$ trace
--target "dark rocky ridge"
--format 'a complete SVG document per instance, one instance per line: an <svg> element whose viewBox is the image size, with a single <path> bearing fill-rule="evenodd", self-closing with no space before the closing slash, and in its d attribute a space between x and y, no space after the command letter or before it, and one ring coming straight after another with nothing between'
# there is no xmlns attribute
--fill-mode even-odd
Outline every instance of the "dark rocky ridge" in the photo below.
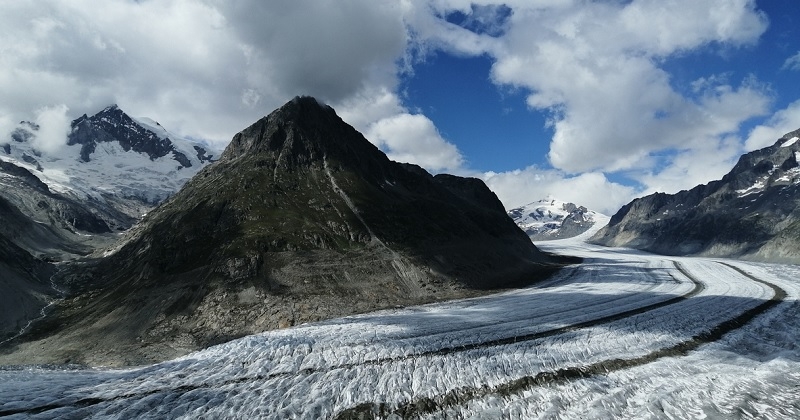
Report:
<svg viewBox="0 0 800 420"><path fill-rule="evenodd" d="M800 169L797 158L800 148L800 141L784 146L792 138L800 134L799 130L787 134L771 146L743 155L733 169L720 180L674 194L658 193L632 201L613 216L608 226L597 233L590 241L603 245L630 247L670 255L699 255L731 257L777 262L800 263Z"/></svg>
<svg viewBox="0 0 800 420"><path fill-rule="evenodd" d="M52 264L35 257L8 239L5 233L0 232L0 288L2 292L0 296L0 342L4 341L16 334L26 325L28 321L39 316L39 312L56 294L49 283L50 277L54 272ZM4 224L10 222L5 216L4 203L0 202L0 223Z"/></svg>
<svg viewBox="0 0 800 420"><path fill-rule="evenodd" d="M29 170L0 160L0 291L0 342L15 334L30 320L40 316L39 311L59 293L50 284L50 277L55 271L55 263L74 259L90 254L96 247L107 245L114 240L110 232L109 220L119 220L123 215L113 213L103 213L103 207L93 207L90 203L80 202L73 197L62 195L53 191Z"/></svg>
<svg viewBox="0 0 800 420"><path fill-rule="evenodd" d="M93 248L84 243L87 237L75 235L77 229L99 233L108 232L108 227L104 221L73 200L53 192L30 171L8 162L0 161L0 291L0 342L15 334L30 320L39 316L39 311L57 294L50 284L50 277L54 272L53 261L61 260L67 256L87 255Z"/></svg>
<svg viewBox="0 0 800 420"><path fill-rule="evenodd" d="M417 166L394 163L331 110L311 98L296 98L235 136L219 161L203 169L182 190L150 213L130 234L115 253L92 264L73 267L61 281L76 295L60 305L56 316L37 325L29 336L15 344L28 362L67 361L94 364L134 364L166 359L215 343L259 331L382 308L476 295L486 290L529 284L557 270L560 266L541 254L508 217L498 199L481 181L445 175L432 176ZM11 353L4 362L19 362Z"/></svg>

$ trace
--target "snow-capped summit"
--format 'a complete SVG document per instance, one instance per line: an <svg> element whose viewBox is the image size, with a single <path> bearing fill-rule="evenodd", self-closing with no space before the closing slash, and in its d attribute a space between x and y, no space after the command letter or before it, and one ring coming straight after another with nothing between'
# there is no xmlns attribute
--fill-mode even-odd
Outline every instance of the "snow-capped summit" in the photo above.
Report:
<svg viewBox="0 0 800 420"><path fill-rule="evenodd" d="M589 210L585 207L565 202L550 197L508 211L509 215L521 229L527 233L532 240L549 240L569 238L581 234L594 227L598 228L604 226L608 221L608 216Z"/></svg>
<svg viewBox="0 0 800 420"><path fill-rule="evenodd" d="M40 127L34 123L21 122L9 139L0 139L0 159L28 169L55 191L93 198L111 197L136 200L146 205L156 204L174 193L191 177L218 155L217 151L169 132L156 122L147 118L132 118L116 105L111 105L92 116L84 115L73 121L64 145L46 150L37 146L36 140Z"/></svg>

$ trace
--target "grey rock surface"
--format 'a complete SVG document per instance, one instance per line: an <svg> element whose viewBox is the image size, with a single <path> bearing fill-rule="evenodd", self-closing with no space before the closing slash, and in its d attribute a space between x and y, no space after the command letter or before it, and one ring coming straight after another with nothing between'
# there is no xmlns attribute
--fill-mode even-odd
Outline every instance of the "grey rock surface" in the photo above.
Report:
<svg viewBox="0 0 800 420"><path fill-rule="evenodd" d="M798 130L786 134L773 145L743 155L733 169L720 180L674 194L658 193L637 199L626 205L612 217L608 226L597 233L590 241L601 245L630 247L670 255L697 255L731 257L774 262L800 263L800 166L798 162L800 143L796 138L800 134Z"/></svg>

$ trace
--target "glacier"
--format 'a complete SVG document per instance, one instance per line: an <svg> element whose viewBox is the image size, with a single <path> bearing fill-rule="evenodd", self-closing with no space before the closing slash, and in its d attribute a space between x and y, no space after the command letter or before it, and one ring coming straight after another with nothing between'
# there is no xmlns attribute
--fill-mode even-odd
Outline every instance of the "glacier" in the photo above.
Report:
<svg viewBox="0 0 800 420"><path fill-rule="evenodd" d="M579 237L540 244L544 251L583 257L584 261L535 286L478 298L363 314L249 336L163 363L128 369L114 369L56 366L9 366L0 368L0 415L15 418L89 418L128 417L144 418L253 417L282 418L622 418L800 418L800 266L776 265L717 259L660 256L627 249L598 247L584 243L591 231ZM722 336L698 339L724 327ZM753 314L746 322L738 322L744 314Z"/></svg>

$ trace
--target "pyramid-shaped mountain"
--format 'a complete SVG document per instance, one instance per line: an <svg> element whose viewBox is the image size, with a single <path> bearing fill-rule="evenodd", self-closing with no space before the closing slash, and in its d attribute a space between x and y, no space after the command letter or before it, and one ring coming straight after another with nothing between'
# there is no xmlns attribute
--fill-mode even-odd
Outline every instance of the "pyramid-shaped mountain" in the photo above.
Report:
<svg viewBox="0 0 800 420"><path fill-rule="evenodd" d="M57 357L89 363L128 364L160 360L249 333L382 308L476 295L485 290L528 284L553 272L560 267L539 251L506 214L499 200L480 180L446 175L432 176L418 166L394 162L336 115L334 110L308 97L298 97L236 135L218 161L202 170L176 194L146 216L123 243L98 262L73 269L63 280L73 290L87 290L84 295L66 301L53 321L40 324L31 338L31 348L63 349Z"/></svg>
<svg viewBox="0 0 800 420"><path fill-rule="evenodd" d="M800 263L800 155L800 129L785 135L771 146L743 155L733 169L720 180L674 194L658 193L634 200L612 217L607 227L598 232L591 240L597 244L631 247L671 255L699 255L731 257L777 262Z"/></svg>

